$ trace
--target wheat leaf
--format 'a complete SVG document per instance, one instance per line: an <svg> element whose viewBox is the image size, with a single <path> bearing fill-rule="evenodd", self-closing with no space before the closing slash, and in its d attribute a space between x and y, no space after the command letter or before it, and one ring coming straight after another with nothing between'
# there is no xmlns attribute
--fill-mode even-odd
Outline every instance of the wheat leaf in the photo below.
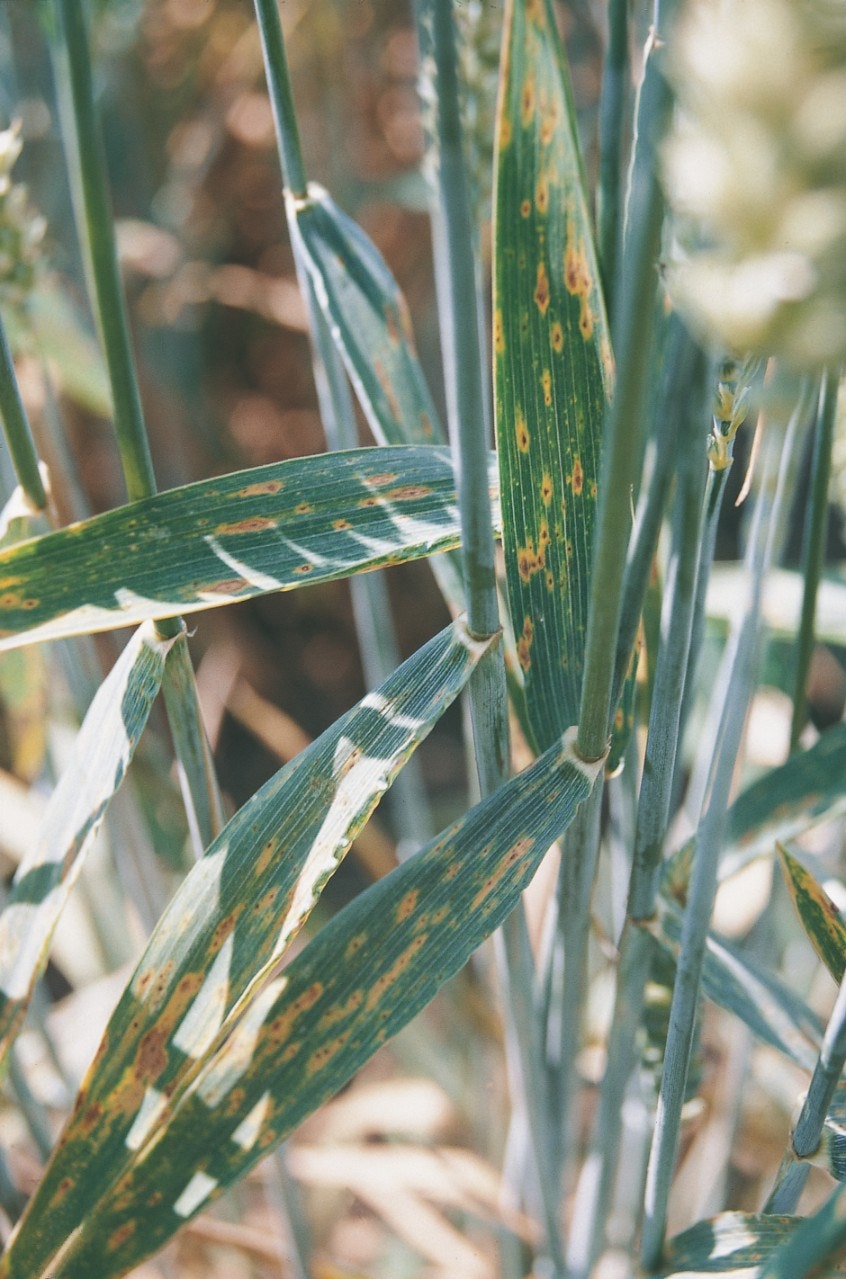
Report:
<svg viewBox="0 0 846 1279"><path fill-rule="evenodd" d="M503 495L503 535L510 609L525 683L528 713L539 747L546 748L579 713L602 425L611 378L611 354L563 55L547 0L513 0L508 9L498 131L496 215L494 246L494 334L496 420Z"/></svg>
<svg viewBox="0 0 846 1279"><path fill-rule="evenodd" d="M138 629L95 696L76 738L73 756L49 801L39 837L31 855L19 866L8 901L0 916L0 1057L8 1049L26 1012L36 979L46 965L49 946L60 915L109 802L125 774L161 684L166 655L173 641L160 639L149 622Z"/></svg>
<svg viewBox="0 0 846 1279"><path fill-rule="evenodd" d="M383 258L359 226L339 209L324 190L312 183L307 198L288 197L291 224L298 238L301 256L320 306L376 440L385 444L430 444L442 441L443 432L419 363L405 301Z"/></svg>
<svg viewBox="0 0 846 1279"><path fill-rule="evenodd" d="M336 578L454 548L460 539L454 475L447 450L431 447L368 449L300 458L193 484L123 507L0 552L0 650L33 641L107 629L232 603L249 597Z"/></svg>
<svg viewBox="0 0 846 1279"><path fill-rule="evenodd" d="M183 883L159 923L109 1024L96 1062L81 1091L76 1110L27 1218L38 1241L26 1265L40 1266L78 1222L86 1216L156 1124L186 1088L254 996L311 911L320 892L398 771L460 691L489 644L472 640L459 622L439 634L266 784L231 821ZM78 1179L73 1170L83 1164L86 1174Z"/></svg>

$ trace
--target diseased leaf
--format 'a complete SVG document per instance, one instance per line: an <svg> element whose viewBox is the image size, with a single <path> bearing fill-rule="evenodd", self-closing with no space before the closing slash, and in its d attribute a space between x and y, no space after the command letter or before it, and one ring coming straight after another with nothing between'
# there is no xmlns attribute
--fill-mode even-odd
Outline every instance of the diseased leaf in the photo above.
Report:
<svg viewBox="0 0 846 1279"><path fill-rule="evenodd" d="M8 901L0 916L0 1058L9 1047L25 1015L35 981L46 965L49 946L59 917L110 800L125 774L161 683L166 655L173 641L160 639L149 622L139 629L96 694L77 736L73 758L50 799L38 841L31 855L18 868Z"/></svg>
<svg viewBox="0 0 846 1279"><path fill-rule="evenodd" d="M122 1274L162 1245L181 1225L247 1171L306 1116L331 1095L395 1032L414 1016L513 908L551 843L562 833L592 788L601 765L585 765L572 751L573 729L563 741L479 805L435 841L353 901L254 1000L227 1041L202 1068L172 1111L162 1097L159 1122L140 1131L132 1165L98 1206L73 1223L80 1228L61 1255L61 1279L105 1279ZM65 1148L66 1179L57 1179L60 1158L47 1173L51 1198L36 1196L40 1211L28 1217L0 1264L2 1279L24 1279L40 1267L39 1225L63 1210L63 1198L88 1174L83 1147L71 1161Z"/></svg>
<svg viewBox="0 0 846 1279"><path fill-rule="evenodd" d="M443 441L444 435L418 360L405 301L383 258L361 228L341 211L321 187L311 184L305 200L288 196L291 224L299 238L302 258L316 295L376 440L388 444L431 444Z"/></svg>
<svg viewBox="0 0 846 1279"><path fill-rule="evenodd" d="M507 9L497 148L494 250L494 335L496 424L502 483L504 542L510 610L525 681L529 718L539 747L546 748L579 713L602 425L612 373L612 360L564 60L548 0L511 0Z"/></svg>
<svg viewBox="0 0 846 1279"><path fill-rule="evenodd" d="M777 842L790 839L820 822L832 819L846 811L846 725L840 724L825 732L809 750L795 752L782 766L768 772L742 792L729 811L728 828L720 869L720 880L725 879L759 856L771 854ZM690 871L693 842L689 842L669 859L663 873L664 890L679 901L685 898Z"/></svg>
<svg viewBox="0 0 846 1279"><path fill-rule="evenodd" d="M747 1214L736 1212L726 1212L708 1221L700 1222L671 1241L667 1250L665 1264L654 1279L693 1279L716 1274L735 1279L763 1279L767 1262L776 1250L790 1240L794 1232L804 1224L802 1218L785 1216ZM840 1263L827 1266L819 1272L819 1279L846 1273L846 1266Z"/></svg>
<svg viewBox="0 0 846 1279"><path fill-rule="evenodd" d="M712 933L708 935L703 974L703 991L712 1001L740 1018L762 1041L777 1048L806 1069L813 1069L818 1053L823 1031L822 1024L801 999L773 974L758 966L750 956L744 954L723 939ZM661 897L654 932L656 940L676 958L681 932L681 917L676 907Z"/></svg>
<svg viewBox="0 0 846 1279"><path fill-rule="evenodd" d="M818 1211L796 1222L788 1236L770 1256L763 1270L761 1279L812 1279L821 1279L846 1273L846 1258L843 1251L846 1244L846 1212L843 1207L846 1194L843 1187L837 1187Z"/></svg>
<svg viewBox="0 0 846 1279"><path fill-rule="evenodd" d="M804 929L818 956L839 986L846 969L846 926L836 905L807 869L779 842L777 846L789 889Z"/></svg>
<svg viewBox="0 0 846 1279"><path fill-rule="evenodd" d="M33 1240L24 1245L28 1274L38 1269L106 1192L230 1030L233 1018L242 1015L310 912L323 887L398 771L462 688L488 644L472 640L459 622L436 637L270 780L232 819L182 884L159 923L108 1026L98 1058L78 1097L77 1108L32 1204Z"/></svg>
<svg viewBox="0 0 846 1279"><path fill-rule="evenodd" d="M420 557L457 546L460 535L454 476L447 449L417 447L360 450L294 459L189 485L115 510L0 552L0 650L39 640L125 626L142 620L184 614Z"/></svg>

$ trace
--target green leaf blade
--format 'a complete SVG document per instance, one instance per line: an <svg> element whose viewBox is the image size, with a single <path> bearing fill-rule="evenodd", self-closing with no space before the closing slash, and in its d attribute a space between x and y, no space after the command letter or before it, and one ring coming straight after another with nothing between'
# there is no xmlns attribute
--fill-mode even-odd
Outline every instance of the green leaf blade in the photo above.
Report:
<svg viewBox="0 0 846 1279"><path fill-rule="evenodd" d="M358 450L296 459L196 483L115 510L0 552L0 650L35 641L114 628L233 603L253 596L338 578L457 547L460 531L453 472L448 450L430 447Z"/></svg>
<svg viewBox="0 0 846 1279"><path fill-rule="evenodd" d="M61 1259L62 1279L120 1275L158 1247L188 1219L248 1169L351 1076L385 1040L413 1017L513 908L547 850L591 791L599 767L585 765L572 753L572 735L474 809L439 838L348 905L256 999L231 1036L196 1079L167 1124L159 1127L111 1194L84 1222ZM4 1279L31 1274L28 1250L34 1240L21 1232L6 1257Z"/></svg>
<svg viewBox="0 0 846 1279"><path fill-rule="evenodd" d="M810 872L779 843L778 850L790 893L806 934L819 958L839 985L846 970L846 926L836 905Z"/></svg>
<svg viewBox="0 0 846 1279"><path fill-rule="evenodd" d="M434 444L445 437L416 353L405 301L383 258L359 226L339 209L324 190L312 184L307 199L289 198L292 211L291 221L300 242L302 258L314 288L315 294L377 442L385 444Z"/></svg>
<svg viewBox="0 0 846 1279"><path fill-rule="evenodd" d="M148 623L133 636L94 698L76 739L73 759L61 777L47 807L43 826L32 854L18 869L10 896L0 916L0 1059L5 1054L24 1018L35 982L46 964L49 946L59 917L110 800L122 780L161 685L167 653L174 641L160 639Z"/></svg>
<svg viewBox="0 0 846 1279"><path fill-rule="evenodd" d="M509 7L499 126L495 238L494 329L496 421L502 481L504 538L509 600L531 723L539 746L546 747L578 716L585 641L602 425L610 383L612 359L563 59L552 16L544 0L515 0Z"/></svg>
<svg viewBox="0 0 846 1279"><path fill-rule="evenodd" d="M472 640L459 622L439 634L273 778L235 816L180 887L156 929L109 1023L98 1060L81 1090L77 1109L32 1205L38 1252L29 1255L27 1265L41 1267L119 1174L157 1118L175 1103L229 1027L230 1020L243 1012L306 919L321 890L400 768L462 689L479 659L492 645Z"/></svg>
<svg viewBox="0 0 846 1279"><path fill-rule="evenodd" d="M812 1070L822 1041L823 1026L805 1003L774 975L755 963L753 959L711 932L708 936L703 973L703 990L713 1002L741 1019L758 1038L776 1048L805 1069ZM681 917L676 907L664 899L660 899L654 934L658 943L677 959L681 932Z"/></svg>
<svg viewBox="0 0 846 1279"><path fill-rule="evenodd" d="M666 1263L654 1279L703 1279L707 1276L718 1274L730 1279L760 1279L771 1254L789 1239L802 1219L796 1217L725 1212L710 1220L700 1222L672 1240L667 1250Z"/></svg>
<svg viewBox="0 0 846 1279"><path fill-rule="evenodd" d="M807 750L795 752L783 765L771 770L744 790L731 807L724 851L720 867L720 879L724 880L758 857L772 853L778 841L792 839L817 824L834 818L846 811L846 790L843 779L846 774L846 725L840 724L829 729ZM668 859L663 872L664 892L678 900L684 900L689 878L693 844L689 842Z"/></svg>

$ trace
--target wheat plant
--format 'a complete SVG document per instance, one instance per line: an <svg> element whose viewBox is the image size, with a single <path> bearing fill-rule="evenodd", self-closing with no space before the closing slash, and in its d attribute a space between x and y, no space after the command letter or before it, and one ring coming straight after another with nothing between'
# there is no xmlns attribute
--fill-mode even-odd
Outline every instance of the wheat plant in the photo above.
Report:
<svg viewBox="0 0 846 1279"><path fill-rule="evenodd" d="M418 0L415 15L447 427L418 357L405 298L373 242L310 173L277 0L254 0L284 190L277 207L294 256L327 450L158 489L119 257L90 29L108 7L78 0L37 0L38 31L49 56L74 220L99 345L74 358L72 305L40 267L47 225L13 175L22 134L11 118L0 147L0 410L16 486L5 507L0 548L0 685L5 719L60 660L85 713L31 842L4 835L19 864L0 914L0 1039L12 1108L22 1114L42 1166L25 1194L4 1156L0 1172L5 1227L0 1279L109 1279L135 1271L296 1132L477 953L508 1070L509 1110L498 1246L459 1275L785 1279L842 1272L846 927L831 895L843 890L844 726L815 727L808 677L822 641L845 643L843 582L823 569L840 366L846 351L846 18L832 0L657 0L653 11L612 0L597 11L539 0L490 5ZM371 672L370 691L230 815L220 794L183 618L348 578ZM61 914L91 879L80 875L101 824L118 811L148 851L135 892L148 930L58 1139L29 1086L18 1042L26 1023L50 1045L40 986ZM479 799L436 835L412 756L435 724L463 693ZM146 879L154 833L139 741L162 696L195 856L173 855L168 878ZM95 516L78 506L60 418L72 398L97 408L113 425L127 501ZM391 784L403 789L406 856L337 912L322 910L321 894ZM401 664L380 568L427 559L454 620ZM599 30L603 51L597 126L576 104L559 25ZM782 754L756 766L749 729L773 685L791 710ZM15 358L35 360L63 388L32 432ZM737 439L747 471L737 561L718 559ZM286 1275L330 1274L311 1250L288 1173L278 1165L295 1239ZM742 1181L740 1169L754 1102L781 1155ZM104 678L91 635L133 629ZM539 926L523 897L542 865ZM792 529L801 541L801 567L785 568ZM800 1095L792 1124L784 1095ZM376 444L359 446L361 420Z"/></svg>

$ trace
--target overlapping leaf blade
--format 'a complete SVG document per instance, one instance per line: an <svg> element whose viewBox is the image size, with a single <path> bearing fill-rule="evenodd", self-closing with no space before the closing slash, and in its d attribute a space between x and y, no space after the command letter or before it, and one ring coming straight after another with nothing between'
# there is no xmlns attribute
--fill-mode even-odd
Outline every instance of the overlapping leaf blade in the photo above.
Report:
<svg viewBox="0 0 846 1279"><path fill-rule="evenodd" d="M109 1024L98 1059L82 1090L62 1144L37 1193L32 1211L38 1243L23 1245L29 1273L41 1265L97 1201L228 1030L233 1013L241 1011L306 918L322 888L399 769L461 689L488 644L472 640L459 622L437 636L263 787L233 819L188 876L164 914Z"/></svg>
<svg viewBox="0 0 846 1279"><path fill-rule="evenodd" d="M162 682L166 654L173 641L159 639L151 623L138 629L94 698L77 737L72 758L50 800L38 841L31 856L20 865L8 900L0 918L0 1058L5 1055L25 1015L35 982L46 964L49 946L59 917L110 800L122 780Z"/></svg>
<svg viewBox="0 0 846 1279"><path fill-rule="evenodd" d="M763 1270L761 1279L812 1279L822 1279L846 1273L846 1212L844 1208L846 1190L842 1186L835 1189L819 1210L797 1222L787 1238L771 1254Z"/></svg>
<svg viewBox="0 0 846 1279"><path fill-rule="evenodd" d="M846 725L840 724L826 731L811 748L795 753L781 766L768 772L742 792L729 811L728 828L720 870L721 880L726 878L760 855L772 853L777 842L790 839L817 824L846 812ZM682 900L686 894L693 845L688 843L667 861L663 877L665 892Z"/></svg>
<svg viewBox="0 0 846 1279"><path fill-rule="evenodd" d="M358 450L296 459L185 486L99 516L0 553L0 649L37 640L120 627L143 620L191 612L412 559L455 547L460 539L454 477L448 451L431 447Z"/></svg>
<svg viewBox="0 0 846 1279"><path fill-rule="evenodd" d="M846 928L839 910L823 888L809 871L779 843L778 848L789 889L804 929L818 956L839 986L846 969Z"/></svg>
<svg viewBox="0 0 846 1279"><path fill-rule="evenodd" d="M385 1039L407 1023L511 911L551 843L560 835L590 791L599 768L582 764L572 752L572 735L474 809L439 838L347 906L253 1002L231 1036L201 1070L172 1113L138 1144L132 1166L95 1209L73 1223L81 1228L61 1257L62 1279L120 1275L154 1250L222 1189L243 1174L317 1106L337 1090ZM32 1231L25 1225L0 1264L2 1279L21 1279L40 1264L37 1227L63 1211L64 1196L86 1175L84 1150L77 1146L75 1160L66 1150L47 1175L49 1201L39 1193ZM89 1108L84 1098L79 1123Z"/></svg>
<svg viewBox="0 0 846 1279"><path fill-rule="evenodd" d="M405 301L383 258L359 226L338 208L325 191L313 184L306 199L290 198L291 224L298 238L301 259L308 273L317 300L343 358L345 366L377 442L388 444L433 444L445 438L417 356Z"/></svg>
<svg viewBox="0 0 846 1279"><path fill-rule="evenodd" d="M771 1044L806 1069L812 1069L816 1060L823 1031L821 1022L802 1000L773 974L757 965L754 960L712 933L708 935L703 974L703 989L711 1000L742 1020L762 1041ZM665 900L661 900L655 926L656 940L676 959L681 932L681 917L677 910Z"/></svg>
<svg viewBox="0 0 846 1279"><path fill-rule="evenodd" d="M698 1279L717 1274L736 1279L761 1279L768 1261L776 1250L789 1240L804 1219L795 1217L727 1212L707 1221L700 1222L671 1241L667 1251L666 1263L654 1279ZM827 1266L819 1272L819 1279L846 1273L846 1265L841 1262Z"/></svg>
<svg viewBox="0 0 846 1279"><path fill-rule="evenodd" d="M494 281L495 418L502 480L504 540L510 609L525 681L529 716L538 744L546 748L579 713L602 423L611 376L611 353L563 57L548 0L512 0L508 7L498 138Z"/></svg>

